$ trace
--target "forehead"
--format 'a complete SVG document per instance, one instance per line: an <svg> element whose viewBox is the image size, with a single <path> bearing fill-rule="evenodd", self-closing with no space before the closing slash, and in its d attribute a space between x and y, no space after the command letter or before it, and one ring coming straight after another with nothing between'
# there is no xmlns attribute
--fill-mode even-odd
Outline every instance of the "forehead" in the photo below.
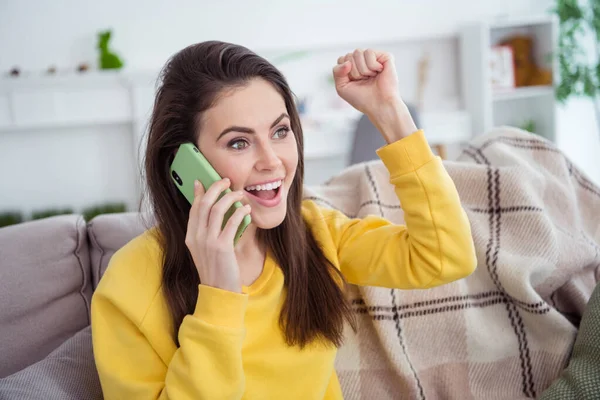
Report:
<svg viewBox="0 0 600 400"><path fill-rule="evenodd" d="M203 118L203 124L204 130L215 133L219 132L232 125L246 127L254 129L268 129L275 119L282 113L287 112L284 100L280 93L275 89L273 85L262 79L254 79L245 86L231 90L220 97L216 104L205 112Z"/></svg>

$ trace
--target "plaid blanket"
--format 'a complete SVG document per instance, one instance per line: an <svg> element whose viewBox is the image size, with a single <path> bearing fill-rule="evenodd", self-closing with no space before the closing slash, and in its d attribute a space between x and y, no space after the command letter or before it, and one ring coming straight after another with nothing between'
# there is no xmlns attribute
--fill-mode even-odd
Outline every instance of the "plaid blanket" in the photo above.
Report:
<svg viewBox="0 0 600 400"><path fill-rule="evenodd" d="M404 291L370 287L351 287L354 311L359 314L359 328L356 334L348 330L346 343L337 354L336 367L346 399L513 399L537 397L557 378L568 363L582 313L600 277L600 189L591 182L552 144L539 137L511 128L500 128L471 142L456 161L444 163L454 181L470 219L478 260L478 268L470 277L444 286L427 290ZM322 186L307 188L305 196L324 206L338 209L350 217L360 217L370 214L380 215L396 223L403 223L403 213L389 180L389 174L381 162L370 162L351 167Z"/></svg>

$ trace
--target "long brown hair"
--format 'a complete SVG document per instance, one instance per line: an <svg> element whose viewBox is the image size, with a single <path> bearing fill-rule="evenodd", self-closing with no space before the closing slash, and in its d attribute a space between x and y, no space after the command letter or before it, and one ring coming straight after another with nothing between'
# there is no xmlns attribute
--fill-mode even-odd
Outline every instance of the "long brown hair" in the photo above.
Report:
<svg viewBox="0 0 600 400"><path fill-rule="evenodd" d="M319 338L338 346L342 344L344 320L355 326L354 317L343 289L344 278L325 256L301 214L302 193L304 170L302 129L292 93L283 75L268 61L244 47L217 41L209 41L189 46L176 54L166 63L161 73L149 129L144 165L150 203L153 209L159 242L163 251L162 287L172 318L175 342L182 319L194 311L198 293L199 277L191 256L184 242L190 205L170 179L169 166L179 145L191 141L197 144L197 134L200 130L200 115L215 104L224 90L245 86L251 79L260 78L270 83L283 97L297 144L299 160L296 174L287 199L287 214L282 224L274 229L259 231L259 238L271 252L283 273L286 295L279 321L287 343L302 347Z"/></svg>

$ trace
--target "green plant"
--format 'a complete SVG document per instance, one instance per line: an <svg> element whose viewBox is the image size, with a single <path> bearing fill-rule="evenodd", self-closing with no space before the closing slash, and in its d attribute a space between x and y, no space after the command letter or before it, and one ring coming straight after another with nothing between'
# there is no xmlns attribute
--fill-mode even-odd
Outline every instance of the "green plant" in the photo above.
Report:
<svg viewBox="0 0 600 400"><path fill-rule="evenodd" d="M66 209L50 209L37 211L32 213L31 219L34 220L46 218L53 216L71 214L73 214L73 210L68 208L64 208Z"/></svg>
<svg viewBox="0 0 600 400"><path fill-rule="evenodd" d="M526 121L519 127L523 130L533 133L535 133L536 129L536 124L534 120L531 119Z"/></svg>
<svg viewBox="0 0 600 400"><path fill-rule="evenodd" d="M559 24L558 52L557 57L560 78L560 82L556 88L556 96L558 101L564 104L570 96L588 97L594 101L594 108L596 115L596 121L600 132L600 0L586 0L582 2L578 0L556 0L556 6L552 11L558 16Z"/></svg>
<svg viewBox="0 0 600 400"><path fill-rule="evenodd" d="M111 30L107 30L98 33L98 43L97 47L100 52L99 61L99 65L100 69L119 69L123 67L123 62L119 56L112 52L109 48L109 43L112 34Z"/></svg>
<svg viewBox="0 0 600 400"><path fill-rule="evenodd" d="M19 212L3 212L5 213L0 213L0 227L3 227L20 223L23 221L23 215Z"/></svg>
<svg viewBox="0 0 600 400"><path fill-rule="evenodd" d="M598 58L600 38L600 0L588 0L584 2L577 0L556 0L556 6L553 11L559 17L560 29L558 44L558 65L561 79L557 89L557 98L561 103L572 95L583 96L594 98L600 93L600 63ZM593 49L586 48L586 35L593 36Z"/></svg>
<svg viewBox="0 0 600 400"><path fill-rule="evenodd" d="M88 221L92 220L95 216L102 214L118 213L127 211L125 203L109 203L103 205L86 208L83 212L84 220Z"/></svg>
<svg viewBox="0 0 600 400"><path fill-rule="evenodd" d="M275 65L279 66L282 64L304 58L311 54L310 53L310 52L302 50L298 51L295 51L286 53L276 56L271 59L271 63Z"/></svg>

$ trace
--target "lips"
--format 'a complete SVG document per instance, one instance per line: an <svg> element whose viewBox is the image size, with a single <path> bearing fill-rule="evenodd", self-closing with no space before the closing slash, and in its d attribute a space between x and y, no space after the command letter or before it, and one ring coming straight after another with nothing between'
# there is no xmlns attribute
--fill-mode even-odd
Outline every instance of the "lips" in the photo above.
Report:
<svg viewBox="0 0 600 400"><path fill-rule="evenodd" d="M280 203L282 195L281 196L282 191L281 187L283 182L282 180L274 181L262 184L255 185L251 185L245 188L245 190L248 194L249 199L254 201L259 204L266 207L275 207Z"/></svg>

